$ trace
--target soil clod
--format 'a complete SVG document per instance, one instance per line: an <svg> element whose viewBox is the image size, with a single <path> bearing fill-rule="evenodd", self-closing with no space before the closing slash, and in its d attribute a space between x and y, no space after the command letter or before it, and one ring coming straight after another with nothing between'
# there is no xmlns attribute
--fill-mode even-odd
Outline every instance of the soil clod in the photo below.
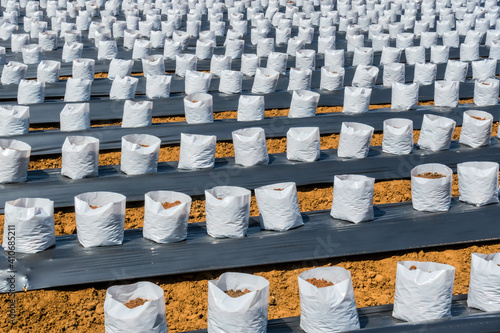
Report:
<svg viewBox="0 0 500 333"><path fill-rule="evenodd" d="M331 282L324 279L320 279L312 278L311 279L307 279L305 280L318 288L322 288L332 286L335 284Z"/></svg>
<svg viewBox="0 0 500 333"><path fill-rule="evenodd" d="M441 178L446 177L445 175L437 173L438 172L431 173L433 172L427 172L425 173L417 174L416 177L431 179L437 179Z"/></svg>
<svg viewBox="0 0 500 333"><path fill-rule="evenodd" d="M131 300L124 304L127 308L132 309L141 306L147 302L150 301L145 299L140 298L136 298L136 299Z"/></svg>
<svg viewBox="0 0 500 333"><path fill-rule="evenodd" d="M235 298L239 297L251 292L250 290L246 289L242 291L243 290L235 290L231 289L227 291L224 292L229 296Z"/></svg>
<svg viewBox="0 0 500 333"><path fill-rule="evenodd" d="M179 205L182 203L178 200L172 203L170 202L166 202L162 203L163 208L166 209L168 209Z"/></svg>

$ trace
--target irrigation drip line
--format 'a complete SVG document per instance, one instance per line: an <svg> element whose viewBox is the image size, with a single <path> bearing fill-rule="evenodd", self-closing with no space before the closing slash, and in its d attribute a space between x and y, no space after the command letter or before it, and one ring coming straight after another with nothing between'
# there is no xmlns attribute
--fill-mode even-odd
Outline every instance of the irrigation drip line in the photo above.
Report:
<svg viewBox="0 0 500 333"><path fill-rule="evenodd" d="M283 182L295 182L298 186L333 182L334 175L349 174L360 174L372 177L378 180L387 180L409 178L411 169L418 165L426 163L442 163L455 170L458 163L470 161L489 161L500 162L500 140L495 138L490 146L473 149L453 141L450 150L435 152L416 150L411 154L398 156L383 153L380 146L371 147L369 155L366 159L346 159L337 157L337 150L322 150L319 160L311 163L288 161L285 153L270 154L270 164L250 167L244 167L236 165L233 157L215 159L215 168L189 171L177 169L178 161L159 163L158 172L152 174L128 176L120 172L120 165L99 167L99 177L74 180L61 176L60 169L47 169L28 171L28 182L0 185L0 213L2 213L6 201L13 200L24 197L43 197L54 201L54 207L74 207L74 195L103 189L107 191L120 193L126 196L128 202L143 201L145 192L160 190L168 190L182 192L189 195L204 195L204 190L223 185L236 186L252 189L265 185Z"/></svg>
<svg viewBox="0 0 500 333"><path fill-rule="evenodd" d="M111 100L106 97L95 97L86 102L90 103L91 120L103 120L122 119L124 100ZM60 99L56 100L47 100L43 103L30 105L30 123L35 124L58 123L60 118L60 113L67 103ZM163 116L184 115L184 94L172 94L168 99L153 99L153 117ZM216 92L211 92L213 99L213 112L233 111L237 111L240 94L227 94ZM265 99L265 107L267 110L274 109L285 109L289 108L292 97L292 91L279 91L264 95ZM321 94L317 107L322 107L343 106L344 94L344 90L329 91L321 90L312 90ZM370 105L377 104L391 104L392 88L378 85L372 88ZM474 98L474 82L470 80L460 85L459 97L462 99ZM434 100L434 85L428 85L419 87L419 101L430 101ZM135 101L149 100L144 96L136 96ZM12 105L13 101L3 101L0 105Z"/></svg>
<svg viewBox="0 0 500 333"><path fill-rule="evenodd" d="M467 307L466 299L467 295L459 295L453 297L451 312L453 317L437 320L427 321L420 323L409 323L401 321L392 317L393 304L359 308L358 313L360 321L361 330L349 331L352 332L363 332L384 333L388 332L413 333L447 333L451 332L458 333L468 333L472 332L485 333L496 333L500 324L500 313L490 313ZM303 333L304 331L300 329L300 316L271 320L268 321L267 333ZM207 333L206 329L184 333Z"/></svg>
<svg viewBox="0 0 500 333"><path fill-rule="evenodd" d="M186 241L169 244L157 244L142 237L142 229L125 230L124 245L107 247L83 248L77 240L77 235L56 236L56 247L34 254L16 254L17 286L20 291L24 285L28 290L112 281L117 282L134 279L217 270L233 270L244 267L293 262L301 262L305 266L319 265L321 259L441 246L500 239L500 231L496 220L500 212L500 203L481 207L461 203L454 198L449 212L436 213L416 212L410 202L375 206L375 221L355 224L333 219L328 211L302 213L306 225L286 232L261 231L257 218L252 217L246 238L238 239L214 239L207 235L205 223L191 223L188 227L188 237ZM0 257L1 267L7 267L5 254L2 250Z"/></svg>
<svg viewBox="0 0 500 333"><path fill-rule="evenodd" d="M240 122L235 119L216 120L212 123L202 124L188 124L184 122L158 123L148 127L132 128L124 128L116 126L93 127L87 131L63 132L57 130L33 131L26 135L14 136L13 138L27 143L32 147L31 156L38 156L61 153L61 148L67 136L92 136L100 139L100 151L121 149L121 137L130 134L148 134L156 136L161 139L163 145L180 143L180 134L184 133L208 135L216 135L218 141L232 141L232 131L239 129L251 127L260 127L264 129L267 138L285 137L290 127L319 127L321 134L335 134L340 133L342 122L360 122L374 127L374 131L383 131L383 120L394 118L404 118L413 120L413 129L421 129L423 114L433 114L447 117L453 119L459 127L462 123L464 112L471 109L489 112L493 115L494 122L499 119L499 110L497 106L479 107L469 104L461 104L455 108L440 108L432 106L420 106L415 110L397 112L388 108L371 110L367 113L356 115L350 115L339 112L318 114L314 117L304 118L272 117L260 121Z"/></svg>
<svg viewBox="0 0 500 333"><path fill-rule="evenodd" d="M103 97L108 96L112 85L112 81L105 78L100 78L93 80L91 91L91 96L96 97ZM45 86L45 98L49 98L64 97L66 89L66 79L56 83L47 83ZM0 90L0 100L12 99L13 100L17 99L18 89L18 85L5 85ZM172 81L170 91L172 94L185 93L185 79L172 74ZM316 69L312 71L311 89L320 89L321 69ZM356 71L356 67L345 67L344 86L350 86ZM286 75L280 75L276 89L278 91L284 91L288 89L289 75L289 71ZM414 81L415 65L405 65L405 82L410 83ZM254 79L253 77L244 76L242 82L242 91L249 93L252 89ZM143 76L138 76L139 81L137 86L136 95L146 95L146 78ZM220 77L213 77L210 84L209 92L219 92ZM438 64L437 69L436 80L444 80L446 67L446 64ZM379 66L379 73L377 77L376 85L383 85L383 66ZM469 66L467 77L472 77L472 68ZM500 75L500 64L498 64L496 73Z"/></svg>

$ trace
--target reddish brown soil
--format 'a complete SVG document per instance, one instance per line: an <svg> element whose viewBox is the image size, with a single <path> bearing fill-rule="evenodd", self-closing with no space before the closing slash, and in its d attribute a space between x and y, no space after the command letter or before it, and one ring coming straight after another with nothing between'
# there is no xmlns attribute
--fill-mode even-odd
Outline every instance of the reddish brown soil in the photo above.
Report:
<svg viewBox="0 0 500 333"><path fill-rule="evenodd" d="M144 147L150 147L150 145L139 144L139 146Z"/></svg>
<svg viewBox="0 0 500 333"><path fill-rule="evenodd" d="M166 202L162 203L163 208L166 209L168 209L179 205L182 203L178 200L172 203L168 202Z"/></svg>
<svg viewBox="0 0 500 333"><path fill-rule="evenodd" d="M92 209L96 209L102 207L100 206L94 206L89 204L89 207Z"/></svg>
<svg viewBox="0 0 500 333"><path fill-rule="evenodd" d="M231 297L236 298L244 295L251 292L250 290L246 289L242 291L243 290L235 290L231 289L227 291L224 292Z"/></svg>
<svg viewBox="0 0 500 333"><path fill-rule="evenodd" d="M411 270L415 270L418 268L414 265L413 265L408 269Z"/></svg>
<svg viewBox="0 0 500 333"><path fill-rule="evenodd" d="M327 287L332 286L335 284L331 282L324 279L320 279L312 278L310 279L306 279L306 281L310 283L316 287L319 288Z"/></svg>
<svg viewBox="0 0 500 333"><path fill-rule="evenodd" d="M416 177L431 179L437 179L441 178L446 177L445 175L437 173L437 172L432 173L430 172L426 172L428 173L417 174Z"/></svg>
<svg viewBox="0 0 500 333"><path fill-rule="evenodd" d="M123 304L127 307L127 308L132 309L143 305L144 304L150 300L143 299L141 298L137 298L132 300L131 300L128 302Z"/></svg>
<svg viewBox="0 0 500 333"><path fill-rule="evenodd" d="M475 116L469 116L472 118L479 120L486 120L486 118L483 118Z"/></svg>
<svg viewBox="0 0 500 333"><path fill-rule="evenodd" d="M285 189L279 188L275 189L273 190L275 191L282 191Z"/></svg>

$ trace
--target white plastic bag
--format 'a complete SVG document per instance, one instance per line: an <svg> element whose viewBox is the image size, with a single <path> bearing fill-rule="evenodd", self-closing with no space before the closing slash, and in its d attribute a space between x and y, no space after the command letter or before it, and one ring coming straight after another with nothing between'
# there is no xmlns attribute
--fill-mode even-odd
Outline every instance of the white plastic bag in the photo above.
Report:
<svg viewBox="0 0 500 333"><path fill-rule="evenodd" d="M198 59L209 59L213 56L213 52L215 45L214 41L212 40L202 39L198 39L196 42L196 48L195 53Z"/></svg>
<svg viewBox="0 0 500 333"><path fill-rule="evenodd" d="M360 65L367 66L372 66L373 64L373 60L374 52L372 48L362 47L360 48L356 48L354 51L352 66L356 66Z"/></svg>
<svg viewBox="0 0 500 333"><path fill-rule="evenodd" d="M181 77L185 77L187 70L196 71L197 67L197 59L195 55L189 54L180 54L182 55L177 55L175 56L176 64L175 74Z"/></svg>
<svg viewBox="0 0 500 333"><path fill-rule="evenodd" d="M295 59L295 67L298 68L307 68L314 69L315 67L316 53L314 50L306 49L301 49L296 52Z"/></svg>
<svg viewBox="0 0 500 333"><path fill-rule="evenodd" d="M77 102L86 101L90 100L90 97L92 81L79 79L68 78L66 85L64 100L66 102Z"/></svg>
<svg viewBox="0 0 500 333"><path fill-rule="evenodd" d="M301 329L308 333L324 333L341 332L354 330L358 330L360 326L351 277L350 272L341 267L321 267L308 270L298 275L298 279L300 296L300 305L301 309L300 324ZM311 279L325 280L334 284L326 287L317 287L306 280Z"/></svg>
<svg viewBox="0 0 500 333"><path fill-rule="evenodd" d="M105 325L105 332L110 333L133 332L168 333L167 324L165 314L166 313L164 292L162 288L150 282L138 282L133 284L113 286L107 289L104 305ZM143 304L133 308L126 306L127 302L138 299L139 297L147 301Z"/></svg>
<svg viewBox="0 0 500 333"><path fill-rule="evenodd" d="M165 75L165 63L163 57L160 55L152 55L141 59L143 60L142 61L142 65L144 77L146 77L156 75Z"/></svg>
<svg viewBox="0 0 500 333"><path fill-rule="evenodd" d="M291 127L287 133L287 159L290 160L306 162L312 162L319 159L321 152L319 127Z"/></svg>
<svg viewBox="0 0 500 333"><path fill-rule="evenodd" d="M254 82L252 88L252 94L266 94L274 92L276 88L279 77L279 73L273 70L265 68L257 68L255 75Z"/></svg>
<svg viewBox="0 0 500 333"><path fill-rule="evenodd" d="M55 245L54 207L54 202L48 199L40 198L22 198L5 202L5 215L3 239L3 246L6 251L9 243L9 234L8 230L11 230L11 225L15 230L15 252L22 253L35 253L43 251Z"/></svg>
<svg viewBox="0 0 500 333"><path fill-rule="evenodd" d="M342 124L337 154L342 158L366 158L368 155L370 145L374 130L373 127L360 123L350 122L343 122Z"/></svg>
<svg viewBox="0 0 500 333"><path fill-rule="evenodd" d="M121 163L120 168L122 172L128 175L137 175L142 174L155 173L157 169L161 140L157 137L145 134L130 134L122 137L121 156Z"/></svg>
<svg viewBox="0 0 500 333"><path fill-rule="evenodd" d="M62 53L62 61L65 62L71 62L75 59L81 58L82 57L83 45L82 43L74 42L65 42Z"/></svg>
<svg viewBox="0 0 500 333"><path fill-rule="evenodd" d="M237 117L237 121L256 121L264 119L265 109L265 101L263 96L240 95L238 104Z"/></svg>
<svg viewBox="0 0 500 333"><path fill-rule="evenodd" d="M397 263L396 281L393 312L392 317L409 322L415 322L439 319L451 317L451 310L453 287L454 282L455 268L448 265L430 262L404 261Z"/></svg>
<svg viewBox="0 0 500 333"><path fill-rule="evenodd" d="M249 221L251 192L244 188L232 186L218 186L209 190L205 190L206 208L206 226L208 235L215 238L241 238L245 237L248 227ZM247 332L256 332L250 330Z"/></svg>
<svg viewBox="0 0 500 333"><path fill-rule="evenodd" d="M463 42L465 43L460 44L460 61L464 62L467 61L471 61L478 60L479 58L479 43L472 43L474 42L467 43Z"/></svg>
<svg viewBox="0 0 500 333"><path fill-rule="evenodd" d="M297 194L296 183L290 182L263 186L255 189L256 200L259 208L261 228L265 230L284 231L304 225L301 214Z"/></svg>
<svg viewBox="0 0 500 333"><path fill-rule="evenodd" d="M345 50L342 49L338 50L326 50L325 53L324 58L325 66L332 68L343 68L344 66L344 51Z"/></svg>
<svg viewBox="0 0 500 333"><path fill-rule="evenodd" d="M500 253L488 254L472 253L471 258L471 270L467 304L468 307L479 309L483 311L500 311Z"/></svg>
<svg viewBox="0 0 500 333"><path fill-rule="evenodd" d="M260 58L255 54L244 54L242 55L241 64L241 72L246 76L253 77L256 73L257 68L260 66Z"/></svg>
<svg viewBox="0 0 500 333"><path fill-rule="evenodd" d="M231 66L232 60L229 56L221 55L213 55L210 64L210 72L211 74L216 76L220 76L222 71L225 70L231 70Z"/></svg>
<svg viewBox="0 0 500 333"><path fill-rule="evenodd" d="M197 169L213 168L215 161L216 136L198 135L181 133L180 148L180 153L178 167L180 169L186 169L190 170Z"/></svg>
<svg viewBox="0 0 500 333"><path fill-rule="evenodd" d="M117 44L115 40L100 40L98 43L98 50L97 59L100 60L107 60L116 58L118 55L118 49Z"/></svg>
<svg viewBox="0 0 500 333"><path fill-rule="evenodd" d="M405 65L401 63L388 63L390 64L385 64L383 68L383 85L387 87L393 87L391 86L395 83L405 84Z"/></svg>
<svg viewBox="0 0 500 333"><path fill-rule="evenodd" d="M162 98L168 98L170 95L170 91L172 76L168 75L151 75L146 77L146 95L149 99Z"/></svg>
<svg viewBox="0 0 500 333"><path fill-rule="evenodd" d="M292 98L289 111L288 118L294 118L311 117L315 116L318 103L319 102L320 94L311 91L305 90L294 90L292 94Z"/></svg>
<svg viewBox="0 0 500 333"><path fill-rule="evenodd" d="M304 48L305 46L305 42L297 37L296 35L295 37L291 38L288 40L287 49L287 54L290 56L295 56L297 51Z"/></svg>
<svg viewBox="0 0 500 333"><path fill-rule="evenodd" d="M150 126L152 123L152 116L153 102L149 101L140 101L126 100L124 104L124 109L121 128L133 128Z"/></svg>
<svg viewBox="0 0 500 333"><path fill-rule="evenodd" d="M271 52L268 57L267 59L267 63L266 68L274 70L280 73L280 74L284 74L286 73L287 65L288 54L284 53L276 52Z"/></svg>
<svg viewBox="0 0 500 333"><path fill-rule="evenodd" d="M180 42L174 41L171 39L166 39L164 45L164 58L172 60L176 59L176 56L180 56L182 52L182 45Z"/></svg>
<svg viewBox="0 0 500 333"><path fill-rule="evenodd" d="M12 183L23 182L27 180L27 176L31 147L27 144L21 141L5 139L0 139L0 183Z"/></svg>
<svg viewBox="0 0 500 333"><path fill-rule="evenodd" d="M74 179L82 179L88 177L94 177L98 176L99 146L99 139L88 136L67 136L62 147L62 160L61 175Z"/></svg>
<svg viewBox="0 0 500 333"><path fill-rule="evenodd" d="M133 60L113 59L112 59L109 66L108 77L109 80L113 80L116 76L130 76L134 62Z"/></svg>
<svg viewBox="0 0 500 333"><path fill-rule="evenodd" d="M459 81L436 81L434 87L434 105L438 107L456 107L459 102Z"/></svg>
<svg viewBox="0 0 500 333"><path fill-rule="evenodd" d="M71 104L66 104L60 114L60 131L71 131L86 130L90 129L90 112L89 103L84 103L80 104L70 103Z"/></svg>
<svg viewBox="0 0 500 333"><path fill-rule="evenodd" d="M430 61L435 64L447 63L448 62L449 54L449 47L444 45L432 45L431 48L431 59Z"/></svg>
<svg viewBox="0 0 500 333"><path fill-rule="evenodd" d="M402 83L393 83L392 86L391 109L398 111L405 111L413 109L416 109L418 104L419 86L417 83L406 84Z"/></svg>
<svg viewBox="0 0 500 333"><path fill-rule="evenodd" d="M152 43L147 40L139 39L135 39L132 54L132 59L137 60L143 59L148 57L149 55L150 57L151 49L151 44Z"/></svg>
<svg viewBox="0 0 500 333"><path fill-rule="evenodd" d="M483 106L496 105L498 104L499 90L499 81L496 79L490 78L483 81L475 81L474 86L474 104L478 106Z"/></svg>
<svg viewBox="0 0 500 333"><path fill-rule="evenodd" d="M47 83L54 83L59 82L59 75L61 63L57 61L46 60L42 60L37 67L37 81Z"/></svg>
<svg viewBox="0 0 500 333"><path fill-rule="evenodd" d="M225 55L230 57L233 59L241 59L244 48L244 40L238 39L228 39L230 40L226 40L225 47Z"/></svg>
<svg viewBox="0 0 500 333"><path fill-rule="evenodd" d="M405 49L406 63L409 65L414 65L418 63L425 63L425 50L424 46L414 46Z"/></svg>
<svg viewBox="0 0 500 333"><path fill-rule="evenodd" d="M335 175L334 180L333 199L331 211L331 216L336 219L345 220L354 223L356 223L373 220L374 218L373 204L374 178L368 177L361 175Z"/></svg>
<svg viewBox="0 0 500 333"><path fill-rule="evenodd" d="M10 61L5 65L3 67L2 74L0 79L1 85L19 84L25 77L26 72L28 66L18 62Z"/></svg>
<svg viewBox="0 0 500 333"><path fill-rule="evenodd" d="M371 88L353 87L345 87L344 94L343 113L349 113L354 114L368 112L372 90Z"/></svg>
<svg viewBox="0 0 500 333"><path fill-rule="evenodd" d="M418 211L436 212L443 211L448 211L450 207L451 201L452 181L453 171L445 165L433 163L418 165L411 170L411 181L412 203L414 209ZM431 178L427 177L427 173Z"/></svg>
<svg viewBox="0 0 500 333"><path fill-rule="evenodd" d="M489 78L494 78L496 74L497 60L491 59L481 59L483 60L472 61L472 78L475 80L485 80Z"/></svg>
<svg viewBox="0 0 500 333"><path fill-rule="evenodd" d="M236 130L232 132L232 137L235 155L235 164L246 166L252 166L260 164L268 164L269 162L265 133L263 129L258 127L254 127L252 128L247 128Z"/></svg>
<svg viewBox="0 0 500 333"><path fill-rule="evenodd" d="M29 44L29 35L27 34L12 34L11 37L11 52L16 53L22 52L22 49L24 46Z"/></svg>
<svg viewBox="0 0 500 333"><path fill-rule="evenodd" d="M26 105L31 104L38 104L44 102L45 95L44 93L45 83L32 80L21 80L18 86L18 91L17 100L18 104L22 104Z"/></svg>
<svg viewBox="0 0 500 333"><path fill-rule="evenodd" d="M256 53L258 57L268 57L270 53L274 51L274 39L272 38L262 38L258 40L257 44Z"/></svg>
<svg viewBox="0 0 500 333"><path fill-rule="evenodd" d="M185 94L190 95L196 93L207 93L209 89L212 75L211 73L200 72L191 70L187 70L185 74Z"/></svg>
<svg viewBox="0 0 500 333"><path fill-rule="evenodd" d="M42 50L40 46L36 44L29 44L22 47L22 51L23 63L28 64L38 64L42 59Z"/></svg>
<svg viewBox="0 0 500 333"><path fill-rule="evenodd" d="M474 110L469 110L464 112L461 132L459 142L463 144L467 145L473 148L477 148L483 146L489 145L491 141L491 133L492 129L493 117L490 113L482 111Z"/></svg>
<svg viewBox="0 0 500 333"><path fill-rule="evenodd" d="M400 155L411 154L413 147L413 123L410 119L396 118L392 118L384 120L383 127L383 134L382 151L385 153Z"/></svg>
<svg viewBox="0 0 500 333"><path fill-rule="evenodd" d="M342 67L336 68L329 67L324 65L321 69L320 89L331 91L336 90L342 89L344 81L345 70Z"/></svg>
<svg viewBox="0 0 500 333"><path fill-rule="evenodd" d="M30 114L28 106L10 105L2 105L0 108L0 136L6 136L21 135L28 134L29 130L29 124Z"/></svg>
<svg viewBox="0 0 500 333"><path fill-rule="evenodd" d="M88 192L75 196L75 215L78 240L85 247L89 247L121 245L123 241L124 231L125 207L126 197L118 193L108 192Z"/></svg>
<svg viewBox="0 0 500 333"><path fill-rule="evenodd" d="M421 85L430 85L435 83L437 70L437 65L432 63L418 63L416 64L415 65L414 76L414 80L413 82L418 84Z"/></svg>
<svg viewBox="0 0 500 333"><path fill-rule="evenodd" d="M429 114L424 114L418 144L419 148L433 151L446 150L450 148L451 141L454 131L456 123L454 120L445 117Z"/></svg>
<svg viewBox="0 0 500 333"><path fill-rule="evenodd" d="M382 65L386 65L394 63L399 63L402 51L403 50L399 48L387 47L383 46L382 52L380 60L380 64Z"/></svg>
<svg viewBox="0 0 500 333"><path fill-rule="evenodd" d="M498 193L498 184L499 164L494 162L466 162L457 164L457 169L459 192L460 193L459 200L473 205L480 206L499 202Z"/></svg>
<svg viewBox="0 0 500 333"><path fill-rule="evenodd" d="M208 331L212 333L236 332L245 333L263 333L267 332L267 315L269 292L269 282L265 279L261 277L248 274L227 272L221 275L218 280L208 280L208 310L207 319ZM251 292L242 296L234 298L226 294L226 291L231 290L235 291L239 290L243 291L247 289Z"/></svg>
<svg viewBox="0 0 500 333"><path fill-rule="evenodd" d="M374 66L367 66L359 65L356 69L354 76L352 80L352 87L370 87L375 85L377 77L379 72L379 68Z"/></svg>
<svg viewBox="0 0 500 333"><path fill-rule="evenodd" d="M182 241L187 238L188 223L192 199L187 195L179 192L167 191L153 191L145 194L145 209L144 218L143 237L154 241L157 243L169 243Z"/></svg>
<svg viewBox="0 0 500 333"><path fill-rule="evenodd" d="M130 76L116 76L111 86L109 96L110 100L125 100L134 98L138 83L138 78Z"/></svg>
<svg viewBox="0 0 500 333"><path fill-rule="evenodd" d="M241 93L242 87L242 83L243 73L239 71L234 71L230 70L222 70L219 75L220 77L219 92L227 94L237 94Z"/></svg>
<svg viewBox="0 0 500 333"><path fill-rule="evenodd" d="M201 93L194 93L196 94L187 95L184 99L184 108L186 120L187 124L191 124L208 123L213 122L213 99L212 95Z"/></svg>
<svg viewBox="0 0 500 333"><path fill-rule="evenodd" d="M445 73L445 79L446 81L450 81L465 82L466 77L468 69L468 63L455 60L449 60L447 64L446 70Z"/></svg>

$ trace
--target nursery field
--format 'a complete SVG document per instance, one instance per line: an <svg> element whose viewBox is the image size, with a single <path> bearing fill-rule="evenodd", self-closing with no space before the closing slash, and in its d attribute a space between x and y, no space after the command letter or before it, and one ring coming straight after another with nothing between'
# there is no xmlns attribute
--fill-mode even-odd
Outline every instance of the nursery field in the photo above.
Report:
<svg viewBox="0 0 500 333"><path fill-rule="evenodd" d="M500 7L496 0L0 0L0 235L0 333L49 332L163 333L207 333L455 332L498 332L500 328L500 181Z"/></svg>

